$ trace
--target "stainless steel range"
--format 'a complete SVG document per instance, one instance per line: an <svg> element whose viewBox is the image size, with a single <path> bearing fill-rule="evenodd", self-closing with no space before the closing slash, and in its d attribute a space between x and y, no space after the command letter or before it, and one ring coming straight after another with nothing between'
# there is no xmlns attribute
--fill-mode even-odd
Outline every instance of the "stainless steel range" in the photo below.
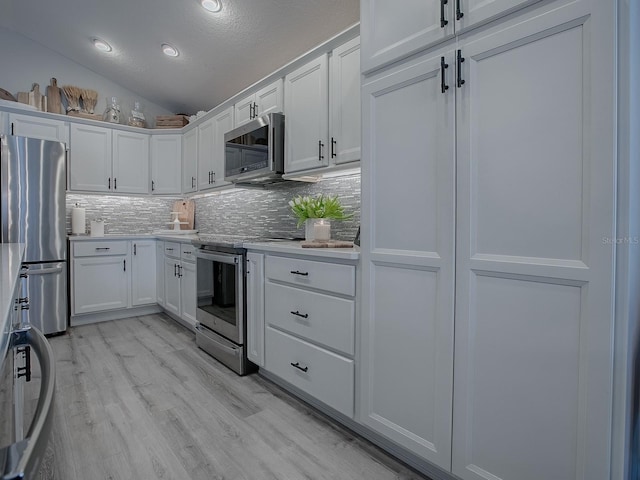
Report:
<svg viewBox="0 0 640 480"><path fill-rule="evenodd" d="M198 249L196 253L197 261L197 281L196 342L198 346L240 375L250 373L257 368L247 360L245 343L246 321L246 251L242 246L244 242L258 239L225 235L200 235L199 239L192 242Z"/></svg>

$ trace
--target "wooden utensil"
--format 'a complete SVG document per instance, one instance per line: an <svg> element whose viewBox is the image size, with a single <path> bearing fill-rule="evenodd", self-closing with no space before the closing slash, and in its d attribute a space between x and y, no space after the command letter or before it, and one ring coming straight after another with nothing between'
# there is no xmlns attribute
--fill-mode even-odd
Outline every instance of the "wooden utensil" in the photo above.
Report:
<svg viewBox="0 0 640 480"><path fill-rule="evenodd" d="M174 203L172 212L180 212L178 218L180 222L189 222L180 226L182 230L194 230L195 208L195 202L192 200L179 200Z"/></svg>
<svg viewBox="0 0 640 480"><path fill-rule="evenodd" d="M50 83L46 90L47 102L47 111L52 113L56 113L60 114L64 112L62 111L61 94L61 89L57 85L57 78L51 78Z"/></svg>
<svg viewBox="0 0 640 480"><path fill-rule="evenodd" d="M1 88L0 89L0 100L12 101L17 102L17 99L9 92L8 91Z"/></svg>

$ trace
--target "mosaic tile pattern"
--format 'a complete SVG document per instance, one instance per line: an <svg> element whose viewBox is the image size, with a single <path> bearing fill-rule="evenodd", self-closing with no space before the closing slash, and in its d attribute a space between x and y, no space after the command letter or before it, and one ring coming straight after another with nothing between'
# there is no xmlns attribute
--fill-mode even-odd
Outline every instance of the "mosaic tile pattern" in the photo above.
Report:
<svg viewBox="0 0 640 480"><path fill-rule="evenodd" d="M295 219L290 212L288 202L297 195L316 195L320 193L338 195L347 213L354 214L349 220L332 222L332 238L343 240L353 240L360 222L360 174L323 180L317 183L285 182L263 189L249 188L238 188L195 199L195 226L201 233L269 237L304 237L304 227L297 228ZM96 195L67 194L67 231L71 232L71 209L77 202L86 209L87 231L91 220L102 218L105 222L105 233L120 234L150 233L154 231L168 228L166 222L170 221L170 210L176 198L148 197L131 197Z"/></svg>

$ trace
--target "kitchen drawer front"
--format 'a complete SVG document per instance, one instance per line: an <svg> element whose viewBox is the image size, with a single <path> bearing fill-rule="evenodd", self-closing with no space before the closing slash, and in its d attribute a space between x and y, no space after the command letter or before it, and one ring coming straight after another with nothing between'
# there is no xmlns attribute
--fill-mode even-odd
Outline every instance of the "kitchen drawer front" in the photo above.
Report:
<svg viewBox="0 0 640 480"><path fill-rule="evenodd" d="M195 262L196 260L195 251L196 253L196 247L191 244L181 244L181 259L185 261L191 262Z"/></svg>
<svg viewBox="0 0 640 480"><path fill-rule="evenodd" d="M354 355L354 335L355 301L304 290L293 287L266 282L265 289L265 316L268 324L322 345L350 355Z"/></svg>
<svg viewBox="0 0 640 480"><path fill-rule="evenodd" d="M120 240L114 241L96 241L74 242L73 247L73 253L74 257L100 256L119 255L126 255L128 252L128 241Z"/></svg>
<svg viewBox="0 0 640 480"><path fill-rule="evenodd" d="M309 394L348 417L353 417L354 405L354 366L353 361L271 328L267 326L265 350L266 356L266 369L291 384Z"/></svg>
<svg viewBox="0 0 640 480"><path fill-rule="evenodd" d="M345 265L282 257L268 255L266 258L265 267L266 278L298 285L337 293L350 296L355 296L355 266Z"/></svg>
<svg viewBox="0 0 640 480"><path fill-rule="evenodd" d="M165 255L179 259L181 256L181 244L177 242L173 242L165 241L164 247Z"/></svg>

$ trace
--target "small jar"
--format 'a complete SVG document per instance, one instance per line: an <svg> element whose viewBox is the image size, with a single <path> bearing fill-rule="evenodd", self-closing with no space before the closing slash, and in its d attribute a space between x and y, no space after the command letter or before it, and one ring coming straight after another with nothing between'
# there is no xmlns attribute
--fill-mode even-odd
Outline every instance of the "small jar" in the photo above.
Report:
<svg viewBox="0 0 640 480"><path fill-rule="evenodd" d="M106 99L107 107L103 115L103 120L108 122L113 123L119 124L121 120L121 115L120 108L117 97L114 96Z"/></svg>
<svg viewBox="0 0 640 480"><path fill-rule="evenodd" d="M146 122L144 114L142 111L141 105L139 101L135 101L134 106L129 117L128 121L128 125L136 127L145 128L146 126Z"/></svg>

